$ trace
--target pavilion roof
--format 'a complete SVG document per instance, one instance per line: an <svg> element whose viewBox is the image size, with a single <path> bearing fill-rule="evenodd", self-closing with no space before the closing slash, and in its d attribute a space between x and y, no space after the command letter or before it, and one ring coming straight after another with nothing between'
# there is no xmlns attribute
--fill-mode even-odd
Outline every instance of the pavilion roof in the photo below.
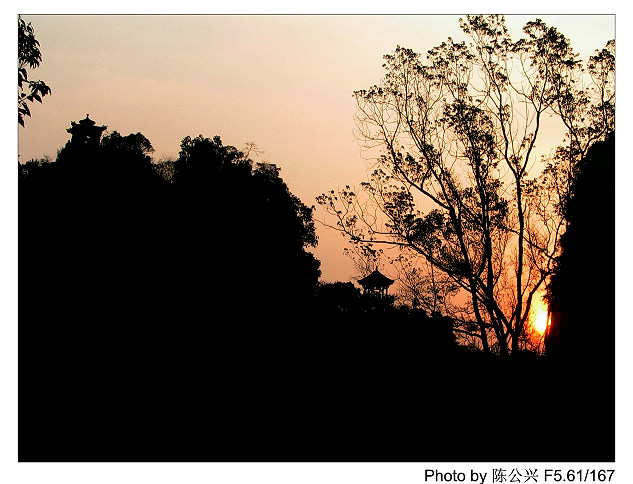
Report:
<svg viewBox="0 0 633 484"><path fill-rule="evenodd" d="M363 278L358 280L359 284L364 287L374 288L381 287L387 287L394 283L395 281L387 277L380 272L377 269L371 273L367 276Z"/></svg>
<svg viewBox="0 0 633 484"><path fill-rule="evenodd" d="M81 133L88 130L93 131L97 131L101 132L108 128L105 126L95 126L95 121L89 119L89 114L87 114L85 119L80 120L78 123L71 121L71 128L67 128L67 132L72 133L76 131Z"/></svg>
<svg viewBox="0 0 633 484"><path fill-rule="evenodd" d="M90 119L89 118L89 114L87 114L85 119L80 120L79 123L82 125L94 126L96 122Z"/></svg>

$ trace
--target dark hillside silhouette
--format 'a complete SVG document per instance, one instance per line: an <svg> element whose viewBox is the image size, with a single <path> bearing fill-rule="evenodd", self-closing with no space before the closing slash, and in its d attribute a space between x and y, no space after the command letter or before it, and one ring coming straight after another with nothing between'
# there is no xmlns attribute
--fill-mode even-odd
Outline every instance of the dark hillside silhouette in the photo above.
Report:
<svg viewBox="0 0 633 484"><path fill-rule="evenodd" d="M319 284L319 261L308 251L318 243L311 210L289 191L276 164L254 164L237 148L223 145L220 138L184 138L178 158L166 170L151 164L152 143L140 133L123 136L115 131L101 138L95 143L68 142L54 162L20 165L19 197L19 457L20 461L331 461L608 460L613 452L608 440L609 413L604 413L605 432L587 435L564 402L577 398L570 381L552 373L550 362L533 357L502 359L464 350L456 344L451 319L385 304L378 308L351 283ZM560 440L510 429L501 441L496 432L473 431L469 419L488 420L490 407L520 408L527 420L550 396L563 403L555 419ZM511 375L530 374L536 388L519 385ZM574 409L591 412L582 401Z"/></svg>
<svg viewBox="0 0 633 484"><path fill-rule="evenodd" d="M122 136L116 131L96 143L68 142L54 163L28 163L21 168L19 199L21 458L43 459L73 458L105 460L157 458L152 432L179 435L180 422L196 417L186 428L198 427L207 417L220 427L235 424L221 416L246 404L246 389L267 388L270 377L259 380L254 376L277 358L287 321L316 288L320 273L318 261L303 248L317 244L310 210L289 192L274 164L253 166L236 148L222 145L220 138L186 138L171 181L160 177L150 161L151 143L140 133ZM127 442L120 436L129 431L133 436ZM134 445L135 432L145 445ZM69 447L54 443L61 438ZM87 438L94 446L81 445ZM229 445L224 452L235 453Z"/></svg>

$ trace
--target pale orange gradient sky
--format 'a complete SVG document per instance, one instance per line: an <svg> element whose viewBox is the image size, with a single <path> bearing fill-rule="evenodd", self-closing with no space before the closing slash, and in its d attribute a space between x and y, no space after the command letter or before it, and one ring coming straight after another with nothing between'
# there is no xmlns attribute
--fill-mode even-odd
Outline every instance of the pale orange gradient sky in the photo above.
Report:
<svg viewBox="0 0 633 484"><path fill-rule="evenodd" d="M25 20L32 23L44 57L41 66L29 74L32 79L43 79L52 89L52 95L32 107L32 116L18 132L20 161L55 155L69 138L66 128L89 113L92 120L124 135L140 131L153 143L155 159L177 156L183 136L221 136L224 143L241 148L248 142L254 142L264 152L253 160L268 161L281 166L281 174L292 192L308 205L314 204L316 195L339 186L359 184L367 176L366 163L354 138L354 90L366 88L382 79L382 58L399 44L424 53L450 36L462 39L457 15L318 15L306 16L238 15L234 16L154 15L121 16L113 15L22 15ZM569 37L583 60L615 36L615 15L508 15L507 24L516 39L524 22L539 17ZM316 255L322 262L323 281L349 280L356 275L352 263L341 253L346 244L340 235L317 226L320 242ZM542 153L552 149L561 136L556 133L543 138L539 146ZM324 218L317 209L316 219Z"/></svg>

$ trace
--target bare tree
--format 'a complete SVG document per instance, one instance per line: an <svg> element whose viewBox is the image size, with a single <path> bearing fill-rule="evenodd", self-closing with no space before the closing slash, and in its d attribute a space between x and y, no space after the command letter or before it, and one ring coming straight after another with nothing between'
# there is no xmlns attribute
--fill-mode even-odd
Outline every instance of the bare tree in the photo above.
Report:
<svg viewBox="0 0 633 484"><path fill-rule="evenodd" d="M354 243L389 244L422 258L469 296L466 308L475 324L482 349L489 352L493 344L502 355L519 349L533 298L552 271L564 220L557 208L568 195L556 171L561 165L554 159L550 164L553 168L540 178L543 166L535 157L535 146L545 115L559 115L576 144L588 144L605 135L609 128L598 128L595 121L602 113L605 127L611 122L609 76L605 76L602 106L571 81L584 73L565 36L538 20L523 27L527 37L513 43L502 16L469 16L459 24L470 39L470 44L450 39L428 52L426 64L418 53L398 46L394 53L384 56L386 73L380 84L354 93L358 108L356 119L359 137L366 149L381 149L368 182L362 184L362 198L349 188L322 194L317 200L337 222L329 224L348 235ZM579 125L581 112L594 114L588 128ZM551 197L547 185L556 185L561 197ZM603 72L596 61L595 72Z"/></svg>

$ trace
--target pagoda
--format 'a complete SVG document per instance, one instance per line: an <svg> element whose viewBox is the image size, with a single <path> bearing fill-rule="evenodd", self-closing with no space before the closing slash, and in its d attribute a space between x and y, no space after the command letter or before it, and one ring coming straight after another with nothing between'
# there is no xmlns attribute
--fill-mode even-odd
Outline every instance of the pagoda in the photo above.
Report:
<svg viewBox="0 0 633 484"><path fill-rule="evenodd" d="M102 134L107 128L107 126L97 126L94 121L89 119L89 115L87 114L85 119L79 121L78 123L71 121L71 127L66 130L72 135L71 142L74 145L78 145L95 146L99 144Z"/></svg>
<svg viewBox="0 0 633 484"><path fill-rule="evenodd" d="M395 281L387 277L376 269L366 277L358 280L358 282L363 288L363 294L366 295L372 296L379 299L388 299L388 289Z"/></svg>

